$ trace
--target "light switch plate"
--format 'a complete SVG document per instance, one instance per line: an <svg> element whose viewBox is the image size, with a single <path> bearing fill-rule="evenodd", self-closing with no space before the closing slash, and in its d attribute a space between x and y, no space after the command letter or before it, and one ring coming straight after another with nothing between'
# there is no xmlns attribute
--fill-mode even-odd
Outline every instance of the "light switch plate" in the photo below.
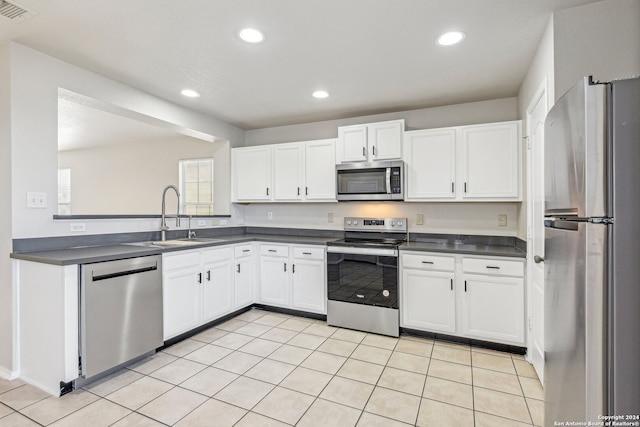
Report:
<svg viewBox="0 0 640 427"><path fill-rule="evenodd" d="M273 212L268 212L267 217L268 220L273 220Z"/></svg>
<svg viewBox="0 0 640 427"><path fill-rule="evenodd" d="M502 227L506 227L507 225L507 215L505 214L498 214L498 226Z"/></svg>
<svg viewBox="0 0 640 427"><path fill-rule="evenodd" d="M328 215L327 220L328 218L328 223L333 223L334 221L334 214L332 212L328 213Z"/></svg>
<svg viewBox="0 0 640 427"><path fill-rule="evenodd" d="M27 208L38 208L42 209L47 207L47 194L39 192L27 192Z"/></svg>
<svg viewBox="0 0 640 427"><path fill-rule="evenodd" d="M70 223L70 231L73 232L85 232L86 230L86 224L84 223Z"/></svg>
<svg viewBox="0 0 640 427"><path fill-rule="evenodd" d="M422 214L417 214L416 217L416 225L423 225L424 223L424 215Z"/></svg>

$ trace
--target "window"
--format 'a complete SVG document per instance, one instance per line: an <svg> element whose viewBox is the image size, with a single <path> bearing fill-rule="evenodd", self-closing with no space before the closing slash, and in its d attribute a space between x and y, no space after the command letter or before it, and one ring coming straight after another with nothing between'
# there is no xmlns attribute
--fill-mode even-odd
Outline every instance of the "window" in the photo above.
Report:
<svg viewBox="0 0 640 427"><path fill-rule="evenodd" d="M191 215L210 215L214 214L213 195L213 169L214 167L212 158L201 158L199 159L189 159L179 161L179 175L181 199L181 206L180 210L182 214Z"/></svg>
<svg viewBox="0 0 640 427"><path fill-rule="evenodd" d="M62 168L58 170L58 215L71 215L71 180L70 178L71 172L70 168Z"/></svg>

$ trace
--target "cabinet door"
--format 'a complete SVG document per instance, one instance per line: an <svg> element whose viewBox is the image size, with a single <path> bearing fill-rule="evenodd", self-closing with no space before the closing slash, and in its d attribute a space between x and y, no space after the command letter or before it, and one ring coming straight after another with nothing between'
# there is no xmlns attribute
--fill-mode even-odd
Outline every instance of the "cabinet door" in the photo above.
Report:
<svg viewBox="0 0 640 427"><path fill-rule="evenodd" d="M462 161L463 199L518 199L520 195L520 155L519 124L515 122L503 123L462 127L461 135L462 143Z"/></svg>
<svg viewBox="0 0 640 427"><path fill-rule="evenodd" d="M292 144L278 144L273 147L273 170L274 200L302 200L304 191L303 175L304 147L304 143L296 143Z"/></svg>
<svg viewBox="0 0 640 427"><path fill-rule="evenodd" d="M243 257L245 258L236 259L235 264L235 291L234 308L236 309L248 306L253 303L253 297L254 275L253 269L254 265L252 257Z"/></svg>
<svg viewBox="0 0 640 427"><path fill-rule="evenodd" d="M510 344L524 345L524 301L523 290L524 286L523 279L474 275L464 275L463 308L463 323L462 332L465 336Z"/></svg>
<svg viewBox="0 0 640 427"><path fill-rule="evenodd" d="M315 313L326 314L326 299L325 262L316 260L306 260L294 259L292 266L292 304L294 308Z"/></svg>
<svg viewBox="0 0 640 427"><path fill-rule="evenodd" d="M232 150L233 183L235 191L235 197L237 201L266 200L271 200L273 192L271 185L271 147L251 147L249 148L238 148Z"/></svg>
<svg viewBox="0 0 640 427"><path fill-rule="evenodd" d="M367 131L369 150L369 160L377 160L402 159L402 139L404 131L404 120L393 121L369 124Z"/></svg>
<svg viewBox="0 0 640 427"><path fill-rule="evenodd" d="M260 298L262 303L285 307L290 305L289 298L289 272L290 266L288 262L288 258L277 257L261 256L260 265Z"/></svg>
<svg viewBox="0 0 640 427"><path fill-rule="evenodd" d="M230 312L233 307L233 281L234 277L232 252L230 248L227 248L218 250L223 257L203 264L203 276L202 280L203 292L203 323L216 319Z"/></svg>
<svg viewBox="0 0 640 427"><path fill-rule="evenodd" d="M306 200L336 200L336 179L335 156L335 140L312 141L307 142L305 148L305 196Z"/></svg>
<svg viewBox="0 0 640 427"><path fill-rule="evenodd" d="M342 163L347 162L354 162L365 161L368 159L367 150L367 125L356 125L352 126L338 127L338 162Z"/></svg>
<svg viewBox="0 0 640 427"><path fill-rule="evenodd" d="M403 269L402 276L402 305L401 309L402 319L402 326L422 330L436 332L455 333L455 305L454 272L437 272Z"/></svg>
<svg viewBox="0 0 640 427"><path fill-rule="evenodd" d="M163 319L164 341L196 327L201 324L202 314L202 294L201 283L199 283L201 271L198 265L163 272Z"/></svg>
<svg viewBox="0 0 640 427"><path fill-rule="evenodd" d="M444 199L454 199L456 195L456 129L444 129L410 132L405 133L405 156L406 162L407 200Z"/></svg>

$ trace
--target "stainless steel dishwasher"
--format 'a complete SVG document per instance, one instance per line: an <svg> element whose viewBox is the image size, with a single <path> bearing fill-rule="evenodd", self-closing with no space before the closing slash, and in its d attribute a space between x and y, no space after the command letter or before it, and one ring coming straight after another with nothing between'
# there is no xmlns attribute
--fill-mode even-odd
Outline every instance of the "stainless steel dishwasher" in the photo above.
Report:
<svg viewBox="0 0 640 427"><path fill-rule="evenodd" d="M86 379L150 352L163 345L163 337L161 255L156 255L119 260L85 264L81 265L80 308L80 375Z"/></svg>

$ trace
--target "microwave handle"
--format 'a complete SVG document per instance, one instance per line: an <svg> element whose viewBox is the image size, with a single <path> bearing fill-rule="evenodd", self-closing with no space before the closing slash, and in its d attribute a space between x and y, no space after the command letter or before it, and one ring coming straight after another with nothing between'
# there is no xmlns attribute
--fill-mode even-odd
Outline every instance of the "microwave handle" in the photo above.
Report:
<svg viewBox="0 0 640 427"><path fill-rule="evenodd" d="M387 167L386 170L386 192L387 194L391 194L391 167Z"/></svg>

